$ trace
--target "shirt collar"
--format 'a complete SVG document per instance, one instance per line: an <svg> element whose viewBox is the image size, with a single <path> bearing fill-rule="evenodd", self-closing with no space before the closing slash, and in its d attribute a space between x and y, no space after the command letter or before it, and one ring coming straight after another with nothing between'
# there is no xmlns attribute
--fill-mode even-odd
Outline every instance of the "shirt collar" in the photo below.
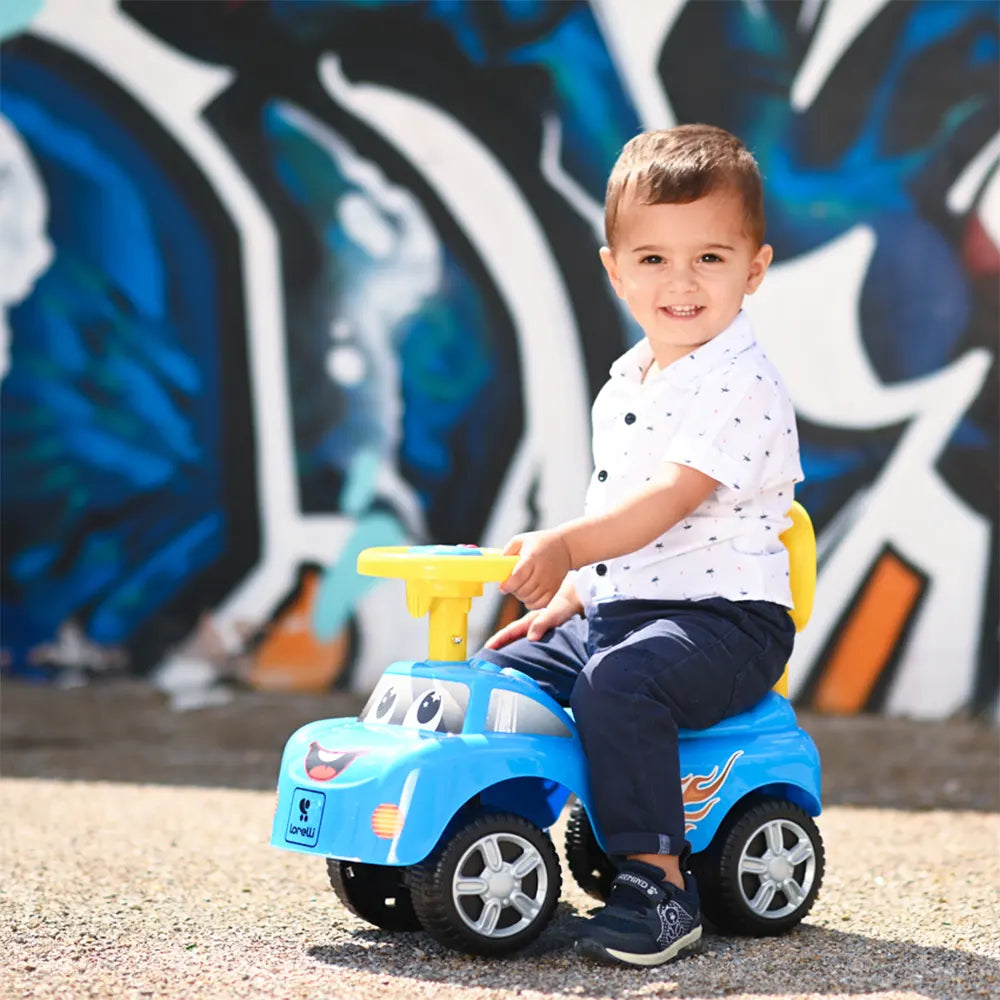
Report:
<svg viewBox="0 0 1000 1000"><path fill-rule="evenodd" d="M689 385L752 346L756 340L749 319L742 309L726 329L691 353L679 359L657 374L654 378L665 377L678 388ZM643 374L653 359L652 349L647 339L643 339L617 359L610 369L610 375L640 382Z"/></svg>

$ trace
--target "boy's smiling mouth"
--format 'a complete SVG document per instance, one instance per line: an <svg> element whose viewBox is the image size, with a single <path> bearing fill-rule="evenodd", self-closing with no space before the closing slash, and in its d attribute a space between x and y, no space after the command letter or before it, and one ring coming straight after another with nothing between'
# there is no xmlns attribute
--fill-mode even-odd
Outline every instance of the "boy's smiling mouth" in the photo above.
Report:
<svg viewBox="0 0 1000 1000"><path fill-rule="evenodd" d="M703 306L691 305L675 305L661 307L661 311L673 318L685 319L697 316L704 308Z"/></svg>

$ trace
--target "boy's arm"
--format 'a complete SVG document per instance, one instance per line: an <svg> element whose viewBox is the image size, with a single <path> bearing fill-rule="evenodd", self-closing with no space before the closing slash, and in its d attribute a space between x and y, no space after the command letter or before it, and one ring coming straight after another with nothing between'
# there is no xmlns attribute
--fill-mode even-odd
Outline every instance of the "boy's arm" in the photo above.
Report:
<svg viewBox="0 0 1000 1000"><path fill-rule="evenodd" d="M665 463L660 475L648 488L605 513L573 519L554 529L517 535L508 544L504 552L521 556L510 577L500 588L503 592L515 594L529 609L540 608L548 604L571 569L634 552L663 534L696 509L719 485L718 481L695 469L674 463Z"/></svg>

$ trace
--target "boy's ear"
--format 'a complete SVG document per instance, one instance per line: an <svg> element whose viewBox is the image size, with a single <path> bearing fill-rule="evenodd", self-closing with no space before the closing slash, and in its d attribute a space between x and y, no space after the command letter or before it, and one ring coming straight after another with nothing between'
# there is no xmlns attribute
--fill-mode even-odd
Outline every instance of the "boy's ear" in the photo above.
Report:
<svg viewBox="0 0 1000 1000"><path fill-rule="evenodd" d="M750 268L746 285L746 294L752 294L760 285L773 259L773 246L763 243L751 261Z"/></svg>
<svg viewBox="0 0 1000 1000"><path fill-rule="evenodd" d="M606 246L600 247L600 259L606 271L611 284L615 292L619 298L623 298L622 284L614 256L613 251Z"/></svg>

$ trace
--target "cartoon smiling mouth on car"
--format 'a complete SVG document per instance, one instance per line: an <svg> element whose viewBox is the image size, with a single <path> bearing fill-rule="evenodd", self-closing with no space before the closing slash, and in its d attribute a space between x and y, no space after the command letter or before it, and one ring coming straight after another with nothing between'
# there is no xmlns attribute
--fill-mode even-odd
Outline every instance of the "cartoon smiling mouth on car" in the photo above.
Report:
<svg viewBox="0 0 1000 1000"><path fill-rule="evenodd" d="M314 741L309 744L309 749L305 759L305 771L312 780L323 782L332 780L342 774L351 763L360 755L360 751L349 751L329 750L323 747L318 742Z"/></svg>

